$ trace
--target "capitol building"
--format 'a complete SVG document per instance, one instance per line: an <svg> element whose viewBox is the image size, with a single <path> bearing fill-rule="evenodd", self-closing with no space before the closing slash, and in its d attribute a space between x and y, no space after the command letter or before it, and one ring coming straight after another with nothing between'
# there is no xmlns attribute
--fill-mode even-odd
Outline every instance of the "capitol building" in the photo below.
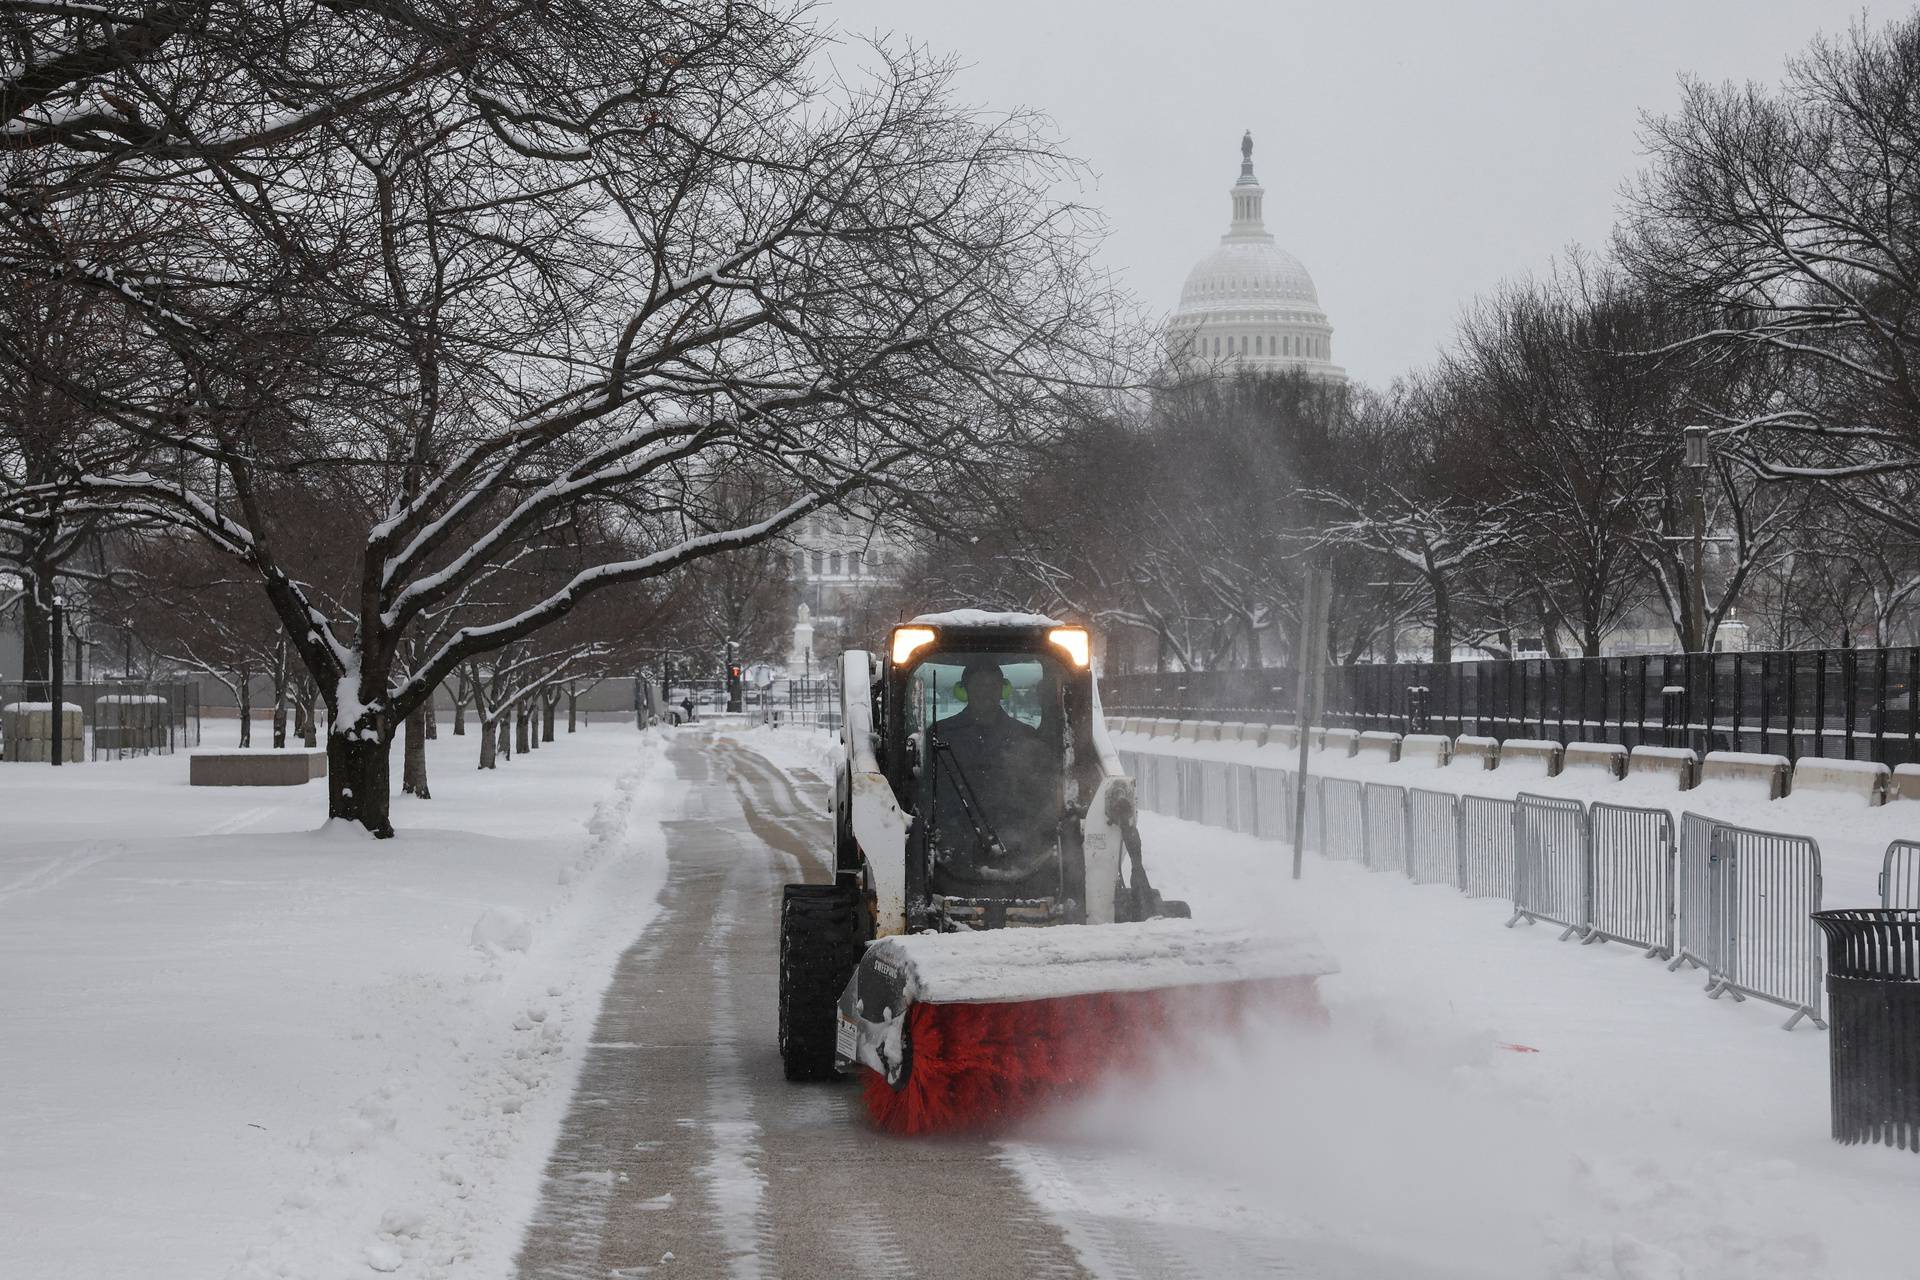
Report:
<svg viewBox="0 0 1920 1280"><path fill-rule="evenodd" d="M1298 371L1336 381L1345 381L1345 371L1331 362L1331 325L1304 264L1276 243L1265 227L1263 213L1264 190L1253 172L1251 133L1242 138L1240 176L1230 189L1232 220L1218 247L1189 271L1178 306L1169 323L1168 356L1180 366L1221 371Z"/></svg>

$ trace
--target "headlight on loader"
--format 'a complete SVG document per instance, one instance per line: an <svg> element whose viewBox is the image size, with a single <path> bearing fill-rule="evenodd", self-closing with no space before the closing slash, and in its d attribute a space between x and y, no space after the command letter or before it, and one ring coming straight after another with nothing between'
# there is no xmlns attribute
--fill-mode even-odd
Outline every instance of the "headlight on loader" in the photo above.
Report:
<svg viewBox="0 0 1920 1280"><path fill-rule="evenodd" d="M1090 635L1084 627L1062 627L1049 630L1048 641L1064 651L1075 667L1086 668L1090 660Z"/></svg>
<svg viewBox="0 0 1920 1280"><path fill-rule="evenodd" d="M935 631L927 627L915 627L910 626L896 628L892 635L891 652L891 659L894 664L903 664L920 648L932 643L936 637Z"/></svg>

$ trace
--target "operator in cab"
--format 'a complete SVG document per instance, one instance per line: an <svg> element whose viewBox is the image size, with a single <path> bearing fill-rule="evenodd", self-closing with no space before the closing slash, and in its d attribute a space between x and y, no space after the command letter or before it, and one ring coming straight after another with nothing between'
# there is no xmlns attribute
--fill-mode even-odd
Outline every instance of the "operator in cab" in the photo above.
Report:
<svg viewBox="0 0 1920 1280"><path fill-rule="evenodd" d="M960 682L966 698L962 710L931 725L934 778L936 863L959 880L1007 885L1027 879L1053 856L1059 817L1052 793L1059 762L1040 731L1010 715L1003 704L1007 681L999 664L976 661L965 666Z"/></svg>

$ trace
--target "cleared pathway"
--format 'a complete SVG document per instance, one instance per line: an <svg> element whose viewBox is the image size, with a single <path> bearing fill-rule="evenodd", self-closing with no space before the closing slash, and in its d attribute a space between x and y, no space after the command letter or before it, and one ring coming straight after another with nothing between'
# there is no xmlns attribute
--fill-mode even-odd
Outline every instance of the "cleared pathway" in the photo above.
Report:
<svg viewBox="0 0 1920 1280"><path fill-rule="evenodd" d="M519 1257L519 1275L529 1280L589 1280L660 1275L735 1277L1074 1277L1086 1274L1060 1231L1030 1200L997 1147L985 1142L907 1142L871 1132L850 1085L796 1086L783 1081L775 1041L777 911L781 884L797 879L824 880L828 829L823 785L794 782L758 755L723 737L691 732L678 736L669 756L686 788L683 812L669 827L669 873L660 916L622 959L604 1003L577 1094L546 1173L544 1195Z"/></svg>

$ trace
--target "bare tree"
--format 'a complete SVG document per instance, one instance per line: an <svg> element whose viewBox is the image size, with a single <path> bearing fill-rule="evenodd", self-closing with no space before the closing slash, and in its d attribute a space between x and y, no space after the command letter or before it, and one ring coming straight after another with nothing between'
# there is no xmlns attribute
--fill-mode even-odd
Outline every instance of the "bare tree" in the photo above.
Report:
<svg viewBox="0 0 1920 1280"><path fill-rule="evenodd" d="M206 26L141 27L157 45L114 54L111 71L58 92L107 104L79 131L45 94L12 115L70 171L149 147L193 216L111 255L61 239L61 183L4 204L18 268L70 274L136 315L175 371L143 392L71 386L139 436L185 459L173 472L88 470L60 487L90 506L187 527L254 572L330 712L330 813L388 834L387 755L392 733L461 665L536 634L593 595L774 538L808 513L876 484L928 489L952 458L1043 437L1069 399L1104 379L1106 296L1089 283L1085 214L1049 198L1061 162L1035 119L981 117L951 102L945 66L888 54L870 83L824 88L801 75L821 39L790 14L738 3L473 6L444 26L406 12L370 14L371 33L317 5L314 30L272 25L295 16L249 10L232 43L209 41ZM342 576L318 581L300 568L307 531L281 519L281 500L296 483L325 498L332 527L359 541ZM793 497L752 521L729 523L709 502L717 479L749 465L779 477ZM528 560L572 555L574 571L555 582L519 571ZM230 78L236 96L203 102L187 85L212 74ZM126 141L135 120L173 120L183 110L192 125ZM306 57L300 76L277 79L288 57Z"/></svg>
<svg viewBox="0 0 1920 1280"><path fill-rule="evenodd" d="M1772 393L1735 406L1718 420L1724 436L1767 479L1820 482L1862 512L1912 537L1920 532L1909 493L1920 466L1920 338L1911 320L1920 306L1920 205L1913 200L1912 158L1920 148L1920 99L1912 89L1920 59L1920 15L1909 15L1878 29L1859 21L1843 38L1820 38L1789 64L1780 88L1686 83L1678 110L1644 122L1650 166L1631 190L1618 242L1624 260L1655 293L1704 318L1673 346L1711 360L1752 362L1766 369Z"/></svg>

